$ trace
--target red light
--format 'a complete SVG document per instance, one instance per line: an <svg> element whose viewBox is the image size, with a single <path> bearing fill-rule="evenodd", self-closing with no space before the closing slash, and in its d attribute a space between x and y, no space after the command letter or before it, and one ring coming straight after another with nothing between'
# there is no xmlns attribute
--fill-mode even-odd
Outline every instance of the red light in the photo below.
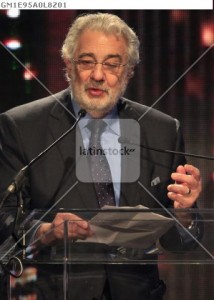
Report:
<svg viewBox="0 0 214 300"><path fill-rule="evenodd" d="M204 82L202 78L198 75L193 73L190 73L186 76L185 81L185 90L188 95L193 97L196 99L203 100L204 98L203 94L204 90Z"/></svg>
<svg viewBox="0 0 214 300"><path fill-rule="evenodd" d="M35 69L33 69L31 63L26 63L25 66L26 68L24 70L23 76L26 81L31 80L35 79L35 78L37 75L37 73Z"/></svg>
<svg viewBox="0 0 214 300"><path fill-rule="evenodd" d="M214 42L214 22L210 21L211 22L206 22L202 24L201 29L201 41L202 45L207 47L211 46Z"/></svg>
<svg viewBox="0 0 214 300"><path fill-rule="evenodd" d="M170 16L170 18L173 22L178 23L182 22L187 19L189 15L187 11L176 10L172 10L174 11L171 11Z"/></svg>

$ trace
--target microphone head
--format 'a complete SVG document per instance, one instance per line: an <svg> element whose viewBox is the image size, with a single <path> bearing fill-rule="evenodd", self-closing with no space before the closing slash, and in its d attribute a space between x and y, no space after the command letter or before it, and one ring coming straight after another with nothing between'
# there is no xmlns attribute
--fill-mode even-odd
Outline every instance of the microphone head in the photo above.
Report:
<svg viewBox="0 0 214 300"><path fill-rule="evenodd" d="M86 110L84 109L80 109L78 113L78 116L81 118L85 117L86 113Z"/></svg>

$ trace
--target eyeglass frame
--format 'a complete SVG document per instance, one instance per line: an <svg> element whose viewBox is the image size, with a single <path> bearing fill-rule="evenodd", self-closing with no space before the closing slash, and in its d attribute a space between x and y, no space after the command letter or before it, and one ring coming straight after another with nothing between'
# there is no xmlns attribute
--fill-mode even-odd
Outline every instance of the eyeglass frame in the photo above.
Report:
<svg viewBox="0 0 214 300"><path fill-rule="evenodd" d="M105 69L105 66L113 67L114 65L117 69L118 68L116 72L112 71L113 74L115 74L119 71L120 67L124 67L124 66L128 65L128 63L124 64L118 63L113 63L115 64L108 63L105 61L101 62L93 61L93 59L76 59L72 58L72 61L76 64L78 65L79 64L82 62L87 61L91 63L92 63L93 66L82 70L89 70L93 71L94 70L96 65L99 64L101 64L103 68L103 70L108 72L109 71Z"/></svg>

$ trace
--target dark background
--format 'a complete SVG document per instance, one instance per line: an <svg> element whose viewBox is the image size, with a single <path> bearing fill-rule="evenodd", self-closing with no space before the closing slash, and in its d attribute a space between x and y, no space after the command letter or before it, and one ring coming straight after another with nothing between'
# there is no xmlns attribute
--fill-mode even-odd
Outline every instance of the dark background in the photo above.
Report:
<svg viewBox="0 0 214 300"><path fill-rule="evenodd" d="M133 100L156 108L175 117L181 121L186 144L186 151L199 154L213 156L214 150L213 140L214 126L214 47L203 55L214 41L214 11L144 11L140 10L114 11L109 11L123 18L137 33L141 42L141 62L136 69L135 75L130 83L125 96ZM24 64L30 62L34 71L41 83L35 80L24 80L23 75L24 69L17 60L0 45L0 113L10 108L36 99L58 91L67 87L64 77L64 66L60 56L60 48L70 25L76 16L85 11L60 11L54 10L52 11L22 11L20 17L16 19L8 18L4 11L0 11L0 38L2 42L9 37L19 37L22 43L22 48L11 52ZM160 264L161 276L166 280L168 288L165 300L192 299L213 299L214 266L210 264L184 264ZM210 209L214 207L213 193L214 189L214 183L213 162L194 158L187 159L201 170L203 181L203 192L199 200L199 207L203 209ZM196 64L189 70L194 62ZM213 235L213 231L208 233Z"/></svg>

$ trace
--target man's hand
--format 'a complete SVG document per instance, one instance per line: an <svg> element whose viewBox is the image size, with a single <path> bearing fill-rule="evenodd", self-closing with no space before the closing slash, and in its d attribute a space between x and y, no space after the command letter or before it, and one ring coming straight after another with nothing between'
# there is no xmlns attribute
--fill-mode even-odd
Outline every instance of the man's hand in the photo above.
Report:
<svg viewBox="0 0 214 300"><path fill-rule="evenodd" d="M178 166L176 172L171 174L171 178L176 182L173 184L168 185L167 190L168 188L168 196L173 202L174 200L174 207L175 209L180 208L191 208L194 204L199 196L202 189L202 187L199 169L191 165L185 164L187 165L182 166Z"/></svg>
<svg viewBox="0 0 214 300"><path fill-rule="evenodd" d="M35 240L39 239L39 241L43 243L41 244L49 245L55 242L64 238L64 225L65 221L69 221L67 222L68 228L68 238L76 240L77 239L85 239L90 236L92 235L89 224L88 222L82 219L78 216L74 214L70 213L57 213L52 223L45 223L41 224L36 233Z"/></svg>

